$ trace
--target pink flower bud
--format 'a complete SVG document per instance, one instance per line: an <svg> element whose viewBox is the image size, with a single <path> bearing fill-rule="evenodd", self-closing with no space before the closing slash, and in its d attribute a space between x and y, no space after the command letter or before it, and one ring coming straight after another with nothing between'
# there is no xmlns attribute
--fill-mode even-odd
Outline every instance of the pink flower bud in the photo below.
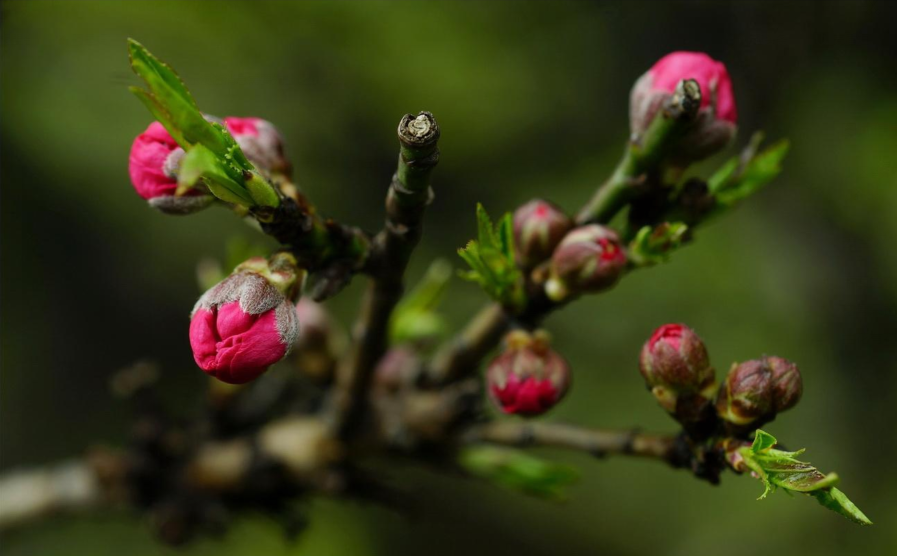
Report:
<svg viewBox="0 0 897 556"><path fill-rule="evenodd" d="M277 281L285 273L280 268L264 274L254 269L265 263L265 259L250 259L227 278L208 291L199 299L192 313L189 335L195 360L202 370L223 382L239 384L253 380L286 355L299 336L299 320L295 306L283 292L291 286L287 280Z"/></svg>
<svg viewBox="0 0 897 556"><path fill-rule="evenodd" d="M210 205L212 197L199 189L192 189L182 196L174 195L178 185L177 174L184 151L159 122L152 122L147 129L136 138L132 145L129 160L129 172L132 183L137 193L153 207L170 214L186 214L198 211Z"/></svg>
<svg viewBox="0 0 897 556"><path fill-rule="evenodd" d="M309 349L326 349L329 344L332 326L331 317L321 304L303 296L296 305L297 314L302 326L296 346L296 350Z"/></svg>
<svg viewBox="0 0 897 556"><path fill-rule="evenodd" d="M572 220L560 209L552 203L539 199L535 199L519 207L514 214L514 232L518 261L524 268L530 268L550 257L554 249L564 236L574 226Z"/></svg>
<svg viewBox="0 0 897 556"><path fill-rule="evenodd" d="M250 117L246 118L232 117L224 117L224 124L237 142L246 156L255 166L272 173L289 174L291 169L290 164L286 158L284 152L282 137L273 124L263 119Z"/></svg>
<svg viewBox="0 0 897 556"><path fill-rule="evenodd" d="M776 412L782 412L795 406L801 398L802 392L802 379L797 365L783 358L771 356L765 358L772 374L774 404Z"/></svg>
<svg viewBox="0 0 897 556"><path fill-rule="evenodd" d="M666 55L636 81L630 96L630 123L632 135L639 136L643 134L681 80L694 79L701 88L701 104L696 120L674 149L673 158L695 161L708 157L725 147L735 135L737 115L731 80L724 64L714 60L704 53L679 51Z"/></svg>
<svg viewBox="0 0 897 556"><path fill-rule="evenodd" d="M532 336L524 331L516 331L509 334L505 341L505 350L490 363L486 373L487 386L491 399L504 413L530 416L542 414L559 402L567 392L570 382L570 371L567 362L556 352L549 348L547 336L543 333L538 332Z"/></svg>
<svg viewBox="0 0 897 556"><path fill-rule="evenodd" d="M401 345L392 348L385 353L375 368L373 382L374 387L390 392L395 392L413 383L420 370L422 362L417 352L409 346Z"/></svg>
<svg viewBox="0 0 897 556"><path fill-rule="evenodd" d="M771 369L765 358L733 365L729 372L725 383L719 390L716 403L717 414L724 420L734 425L741 426L752 424L758 426L774 417L775 411L775 402Z"/></svg>
<svg viewBox="0 0 897 556"><path fill-rule="evenodd" d="M706 394L705 399L711 398L714 385L714 374L705 345L693 330L683 324L666 324L655 330L651 337L644 345L641 352L639 362L640 371L646 383L663 407L672 413L676 413L678 402L691 399L688 395L699 394Z"/></svg>
<svg viewBox="0 0 897 556"><path fill-rule="evenodd" d="M551 278L546 285L546 291L553 300L559 301L571 293L596 292L613 286L621 276L627 265L626 255L621 246L616 232L605 226L594 224L576 228L567 234L555 249L551 261Z"/></svg>

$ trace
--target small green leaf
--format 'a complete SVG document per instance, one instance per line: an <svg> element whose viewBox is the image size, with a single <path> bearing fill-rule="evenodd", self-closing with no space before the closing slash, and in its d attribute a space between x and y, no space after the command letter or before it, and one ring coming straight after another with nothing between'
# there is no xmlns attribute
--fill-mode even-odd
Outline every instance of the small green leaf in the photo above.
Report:
<svg viewBox="0 0 897 556"><path fill-rule="evenodd" d="M759 146L763 139L763 134L759 132L754 134L748 147L738 156L727 161L708 181L708 189L716 198L721 209L730 207L747 197L755 193L765 185L774 179L782 171L781 164L789 149L789 141L782 139L758 153Z"/></svg>
<svg viewBox="0 0 897 556"><path fill-rule="evenodd" d="M683 243L688 226L680 221L672 223L663 223L655 227L645 226L640 229L635 238L630 244L629 251L629 257L633 264L640 266L650 266L665 262L669 259L670 253Z"/></svg>
<svg viewBox="0 0 897 556"><path fill-rule="evenodd" d="M514 257L513 222L510 214L504 215L495 226L483 206L478 203L477 210L478 240L472 240L463 248L459 250L459 254L471 268L471 271L460 273L462 278L476 282L494 299L506 306L516 310L522 309L526 302L523 274L516 265Z"/></svg>
<svg viewBox="0 0 897 556"><path fill-rule="evenodd" d="M871 525L872 521L843 494L839 489L833 487L826 490L820 490L812 493L819 503L825 507L835 512L860 525Z"/></svg>
<svg viewBox="0 0 897 556"><path fill-rule="evenodd" d="M181 163L178 193L195 186L201 180L206 184L213 195L226 202L248 206L253 206L254 202L244 187L230 178L226 167L211 151L202 145L197 145L188 150Z"/></svg>
<svg viewBox="0 0 897 556"><path fill-rule="evenodd" d="M437 311L447 289L452 273L450 264L443 259L438 259L431 264L423 278L415 287L398 305L393 313L390 324L390 338L392 343L416 342L417 343L439 338L445 334L447 327L445 320Z"/></svg>
<svg viewBox="0 0 897 556"><path fill-rule="evenodd" d="M573 467L546 461L517 450L491 446L467 447L460 452L458 462L471 474L529 495L560 501L566 497L566 488L580 477L578 471Z"/></svg>
<svg viewBox="0 0 897 556"><path fill-rule="evenodd" d="M776 439L770 434L758 429L755 434L753 444L749 447L740 448L739 453L744 459L744 463L764 483L765 489L760 499L764 498L778 487L788 492L798 492L812 495L824 506L860 524L871 524L867 517L840 491L833 486L840 480L836 473L823 474L810 464L796 459L804 450L792 452L775 449Z"/></svg>

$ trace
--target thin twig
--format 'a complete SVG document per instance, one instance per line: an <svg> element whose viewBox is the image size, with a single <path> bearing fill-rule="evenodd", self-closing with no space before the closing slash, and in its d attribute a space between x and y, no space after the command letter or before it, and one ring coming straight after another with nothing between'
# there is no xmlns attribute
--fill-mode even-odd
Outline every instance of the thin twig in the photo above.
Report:
<svg viewBox="0 0 897 556"><path fill-rule="evenodd" d="M350 436L363 413L369 384L375 366L386 350L390 317L403 292L403 276L411 255L421 236L423 214L432 197L429 181L431 172L440 159L437 144L440 133L436 119L429 112L421 112L418 116L406 115L399 124L400 151L397 171L393 178L386 201L386 226L375 238L368 269L373 278L362 302L362 306L353 331L353 345L338 367L332 409L333 424L340 437Z"/></svg>
<svg viewBox="0 0 897 556"><path fill-rule="evenodd" d="M496 421L471 427L464 435L463 440L470 443L485 442L519 447L542 446L558 447L580 451L599 457L610 455L627 455L658 459L677 466L676 437L672 435L649 434L636 431L597 429L590 429L572 425L536 422L528 423Z"/></svg>

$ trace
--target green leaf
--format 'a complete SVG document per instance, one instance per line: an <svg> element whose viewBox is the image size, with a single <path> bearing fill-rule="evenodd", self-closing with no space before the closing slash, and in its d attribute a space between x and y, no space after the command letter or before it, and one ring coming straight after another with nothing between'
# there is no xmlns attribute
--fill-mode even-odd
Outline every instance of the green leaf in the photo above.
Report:
<svg viewBox="0 0 897 556"><path fill-rule="evenodd" d="M764 498L779 487L788 492L798 492L812 495L824 506L859 524L871 524L870 520L839 490L833 487L840 480L836 473L823 474L810 464L796 459L804 450L792 452L775 449L776 439L770 434L758 429L751 446L738 449L746 465L764 483L765 489L760 499Z"/></svg>
<svg viewBox="0 0 897 556"><path fill-rule="evenodd" d="M754 134L748 147L738 156L727 161L708 181L708 189L716 198L722 209L730 207L756 192L776 177L782 170L781 164L789 149L789 141L784 139L777 142L758 153L759 146L763 139L763 134L759 132Z"/></svg>
<svg viewBox="0 0 897 556"><path fill-rule="evenodd" d="M506 214L494 226L483 205L477 205L478 240L470 241L467 246L459 250L459 254L470 267L472 271L460 273L462 278L479 283L487 294L507 307L517 310L522 309L526 302L523 274L516 265L514 255L513 222L511 214Z"/></svg>
<svg viewBox="0 0 897 556"><path fill-rule="evenodd" d="M530 495L559 501L566 497L566 488L579 478L579 472L573 467L543 460L517 450L491 446L467 447L460 452L458 461L470 474Z"/></svg>
<svg viewBox="0 0 897 556"><path fill-rule="evenodd" d="M668 261L671 252L682 245L689 226L681 222L663 223L655 227L645 226L640 229L635 238L629 245L629 257L633 264L640 266L650 266Z"/></svg>
<svg viewBox="0 0 897 556"><path fill-rule="evenodd" d="M181 178L181 192L201 178L215 195L225 201L250 206L279 206L280 199L273 186L254 172L254 168L226 128L218 123L208 121L198 108L195 101L183 82L169 66L159 60L140 44L129 38L128 47L131 66L135 73L146 83L148 90L131 87L132 91L188 154L201 145L206 151L196 151L191 160L193 165L187 178ZM214 164L209 160L208 152L217 160Z"/></svg>
<svg viewBox="0 0 897 556"><path fill-rule="evenodd" d="M450 264L443 259L438 259L431 264L422 280L414 288L397 306L391 318L390 325L390 338L392 343L417 342L423 342L443 337L448 328L444 317L437 312L438 307L444 297L452 274Z"/></svg>
<svg viewBox="0 0 897 556"><path fill-rule="evenodd" d="M179 174L179 193L194 186L201 180L206 184L213 195L226 202L250 206L254 206L254 201L242 184L236 182L230 178L226 165L208 149L202 145L197 145L188 150L181 163Z"/></svg>
<svg viewBox="0 0 897 556"><path fill-rule="evenodd" d="M833 487L829 489L817 491L812 493L819 503L825 507L835 512L860 525L871 525L872 523L859 508L858 508L838 489Z"/></svg>

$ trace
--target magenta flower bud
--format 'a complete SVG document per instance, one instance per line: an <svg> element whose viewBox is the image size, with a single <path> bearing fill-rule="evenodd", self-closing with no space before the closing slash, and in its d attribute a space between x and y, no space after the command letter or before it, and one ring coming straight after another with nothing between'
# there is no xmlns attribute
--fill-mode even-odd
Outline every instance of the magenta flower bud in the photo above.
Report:
<svg viewBox="0 0 897 556"><path fill-rule="evenodd" d="M184 151L159 122L154 122L134 140L129 157L129 172L132 183L137 193L153 207L163 212L171 214L189 214L205 208L211 204L213 198L201 189L191 189L183 195L175 195L178 184L177 174Z"/></svg>
<svg viewBox="0 0 897 556"><path fill-rule="evenodd" d="M650 338L644 345L640 354L639 367L647 385L664 409L673 414L681 413L683 408L679 406L686 401L693 401L694 395L700 395L702 404L712 397L715 385L714 374L705 345L692 329L682 324L667 324L656 329Z"/></svg>
<svg viewBox="0 0 897 556"><path fill-rule="evenodd" d="M621 246L616 232L605 226L594 224L576 228L568 233L554 250L551 261L551 277L546 284L546 292L551 299L559 301L571 293L596 292L613 286L621 276L627 265L627 257Z"/></svg>
<svg viewBox="0 0 897 556"><path fill-rule="evenodd" d="M802 379L797 365L783 358L771 356L765 358L766 362L770 369L772 374L774 405L776 412L782 412L795 406L800 399L802 394Z"/></svg>
<svg viewBox="0 0 897 556"><path fill-rule="evenodd" d="M266 371L268 367L285 357L299 336L299 320L295 306L286 294L291 292L296 284L298 271L287 266L270 263L262 258L254 258L240 265L230 276L206 292L198 301L192 312L189 334L195 361L204 372L222 381L233 384L240 384L253 380Z"/></svg>
<svg viewBox="0 0 897 556"><path fill-rule="evenodd" d="M641 136L648 128L651 122L674 92L679 82L688 79L696 80L701 90L701 105L695 121L674 149L673 157L690 162L700 160L718 152L730 142L736 131L737 113L731 80L724 64L714 60L704 53L679 51L666 55L636 81L630 95L630 124L632 136Z"/></svg>
<svg viewBox="0 0 897 556"><path fill-rule="evenodd" d="M263 119L250 117L246 118L232 117L224 117L224 124L237 142L246 156L255 166L272 173L288 175L291 169L290 164L285 156L282 138L280 134L273 124Z"/></svg>
<svg viewBox="0 0 897 556"><path fill-rule="evenodd" d="M521 206L515 211L513 220L516 249L519 264L525 268L531 268L550 257L555 248L573 225L572 220L559 208L550 202L539 199L535 199Z"/></svg>
<svg viewBox="0 0 897 556"><path fill-rule="evenodd" d="M724 420L736 426L759 425L771 419L775 413L775 397L772 371L765 358L733 365L729 372L725 383L719 390L716 403L717 414Z"/></svg>
<svg viewBox="0 0 897 556"><path fill-rule="evenodd" d="M486 372L487 389L494 404L505 413L532 416L544 413L560 401L566 393L570 384L570 370L566 361L556 352L550 349L547 334L540 332L531 335L522 331L513 331L505 338L505 350L491 361Z"/></svg>

